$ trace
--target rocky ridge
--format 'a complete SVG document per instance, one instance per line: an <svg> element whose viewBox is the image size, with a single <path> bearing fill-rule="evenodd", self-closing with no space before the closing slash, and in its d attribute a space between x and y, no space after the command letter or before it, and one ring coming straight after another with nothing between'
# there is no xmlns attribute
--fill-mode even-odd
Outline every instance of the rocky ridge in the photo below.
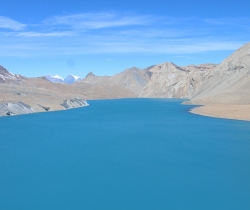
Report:
<svg viewBox="0 0 250 210"><path fill-rule="evenodd" d="M0 104L0 116L4 116L8 115L9 116L19 114L23 114L34 113L34 110L32 110L32 107L26 104L21 102L16 102L18 103L4 103Z"/></svg>

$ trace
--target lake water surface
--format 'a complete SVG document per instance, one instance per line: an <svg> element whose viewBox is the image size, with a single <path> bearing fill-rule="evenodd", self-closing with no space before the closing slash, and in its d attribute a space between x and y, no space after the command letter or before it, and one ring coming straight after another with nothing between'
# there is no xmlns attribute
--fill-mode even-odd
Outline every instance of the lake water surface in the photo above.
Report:
<svg viewBox="0 0 250 210"><path fill-rule="evenodd" d="M193 106L181 105L182 100L152 99L123 99L119 100L106 100L88 101L91 106L64 111L0 118L0 210L123 210L250 210L250 122L210 118L192 114L187 111Z"/></svg>

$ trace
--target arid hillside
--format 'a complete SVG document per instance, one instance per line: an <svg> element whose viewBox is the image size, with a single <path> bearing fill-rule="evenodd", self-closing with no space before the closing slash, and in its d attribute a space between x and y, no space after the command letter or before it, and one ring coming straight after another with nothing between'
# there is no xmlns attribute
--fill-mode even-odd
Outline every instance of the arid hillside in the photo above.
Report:
<svg viewBox="0 0 250 210"><path fill-rule="evenodd" d="M83 84L88 84L97 85L101 86L106 85L113 87L117 87L117 86L125 90L127 90L132 92L137 96L141 94L144 86L150 81L151 74L150 73L147 69L145 70L140 69L135 67L124 70L124 71L113 76L98 76L94 75L91 71L80 83Z"/></svg>

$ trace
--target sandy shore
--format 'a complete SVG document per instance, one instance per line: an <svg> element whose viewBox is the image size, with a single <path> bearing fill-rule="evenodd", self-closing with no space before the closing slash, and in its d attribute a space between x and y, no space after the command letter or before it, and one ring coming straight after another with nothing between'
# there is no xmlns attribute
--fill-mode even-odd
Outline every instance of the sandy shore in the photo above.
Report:
<svg viewBox="0 0 250 210"><path fill-rule="evenodd" d="M208 104L210 105L206 105L192 109L190 112L196 114L213 117L220 118L233 119L237 120L241 120L250 121L250 105L240 105L222 104Z"/></svg>

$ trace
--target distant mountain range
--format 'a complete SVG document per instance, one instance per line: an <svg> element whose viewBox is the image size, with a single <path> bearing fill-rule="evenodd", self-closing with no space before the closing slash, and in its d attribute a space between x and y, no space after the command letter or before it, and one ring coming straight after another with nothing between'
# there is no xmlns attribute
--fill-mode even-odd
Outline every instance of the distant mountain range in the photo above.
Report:
<svg viewBox="0 0 250 210"><path fill-rule="evenodd" d="M72 84L76 82L81 81L81 78L77 76L73 75L69 75L64 79L58 75L53 76L49 75L45 75L45 76L50 82L57 83L63 83Z"/></svg>
<svg viewBox="0 0 250 210"><path fill-rule="evenodd" d="M28 78L15 74L11 73L0 65L0 103L21 102L33 107L33 110L41 110L41 107L49 107L54 110L65 109L61 104L66 100L74 98L94 99L115 98L134 98L138 97L145 98L180 98L191 99L190 103L212 105L217 104L246 105L250 105L250 42L235 52L218 65L214 64L206 64L182 66L178 66L171 62L167 62L155 65L142 69L135 67L129 68L119 73L112 76L98 76L91 72L83 79L73 75L69 75L64 79L58 75L54 76L47 75L39 78ZM5 109L1 111L5 114ZM250 107L249 109L249 117L250 115Z"/></svg>

